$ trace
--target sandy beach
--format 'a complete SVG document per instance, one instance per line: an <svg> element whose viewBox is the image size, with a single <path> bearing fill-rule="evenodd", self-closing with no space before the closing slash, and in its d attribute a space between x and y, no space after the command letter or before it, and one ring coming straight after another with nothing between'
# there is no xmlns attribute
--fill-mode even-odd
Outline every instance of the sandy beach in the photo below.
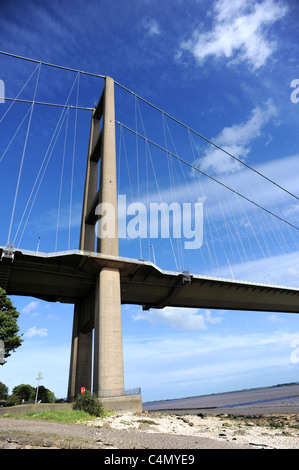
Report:
<svg viewBox="0 0 299 470"><path fill-rule="evenodd" d="M262 448L289 449L295 449L299 448L299 417L296 415L285 415L277 416L273 415L256 417L247 417L224 414L217 416L187 414L185 415L172 415L161 413L143 413L140 416L128 413L115 415L102 421L96 420L89 423L90 426L102 426L109 425L112 429L123 430L132 430L139 432L174 435L188 436L213 439L220 443L225 442L233 444L243 444Z"/></svg>
<svg viewBox="0 0 299 470"><path fill-rule="evenodd" d="M73 424L30 419L7 417L0 417L0 449L46 448L67 449L192 449L299 449L299 384L249 390L163 401L144 404L142 412L117 412L102 418L95 418L84 422Z"/></svg>
<svg viewBox="0 0 299 470"><path fill-rule="evenodd" d="M103 419L93 419L86 423L72 424L9 418L0 418L0 449L41 449L45 448L60 449L195 449L299 449L299 415L240 416L224 414L218 415L199 415L191 414L179 415L160 413L143 412L138 414L128 413L118 413Z"/></svg>

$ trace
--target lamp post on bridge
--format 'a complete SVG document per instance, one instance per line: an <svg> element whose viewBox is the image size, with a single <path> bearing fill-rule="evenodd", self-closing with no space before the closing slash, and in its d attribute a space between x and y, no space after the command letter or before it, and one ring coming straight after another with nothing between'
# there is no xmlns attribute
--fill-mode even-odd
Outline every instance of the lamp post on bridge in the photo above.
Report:
<svg viewBox="0 0 299 470"><path fill-rule="evenodd" d="M37 245L36 255L39 251L39 249L40 241L41 237L39 235Z"/></svg>

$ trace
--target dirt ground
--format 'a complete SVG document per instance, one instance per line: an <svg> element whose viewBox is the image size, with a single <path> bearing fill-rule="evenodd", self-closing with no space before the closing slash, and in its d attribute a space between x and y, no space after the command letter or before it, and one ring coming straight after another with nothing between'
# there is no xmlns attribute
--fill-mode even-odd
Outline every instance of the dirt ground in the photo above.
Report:
<svg viewBox="0 0 299 470"><path fill-rule="evenodd" d="M295 414L267 415L253 415L245 416L225 414L217 415L192 414L180 415L152 412L143 412L138 414L127 413L119 414L103 419L96 419L84 424L71 424L10 418L0 418L0 449L259 449L299 449L299 415Z"/></svg>

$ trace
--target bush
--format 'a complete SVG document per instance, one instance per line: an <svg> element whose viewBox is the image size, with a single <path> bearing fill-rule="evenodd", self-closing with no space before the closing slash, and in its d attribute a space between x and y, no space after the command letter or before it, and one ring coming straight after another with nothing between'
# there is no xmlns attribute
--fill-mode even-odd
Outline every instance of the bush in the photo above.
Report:
<svg viewBox="0 0 299 470"><path fill-rule="evenodd" d="M75 399L73 405L73 409L78 410L84 411L94 416L99 417L103 416L104 414L103 406L102 405L98 398L94 396L87 390L82 394L78 395Z"/></svg>
<svg viewBox="0 0 299 470"><path fill-rule="evenodd" d="M9 406L13 406L22 404L21 403L21 399L17 396L13 394L9 396L5 402L5 405L3 405L7 407Z"/></svg>

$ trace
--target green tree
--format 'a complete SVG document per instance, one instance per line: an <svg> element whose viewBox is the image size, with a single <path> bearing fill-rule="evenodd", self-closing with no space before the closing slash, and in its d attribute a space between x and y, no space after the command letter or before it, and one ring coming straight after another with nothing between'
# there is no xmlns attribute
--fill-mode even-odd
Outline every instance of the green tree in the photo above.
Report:
<svg viewBox="0 0 299 470"><path fill-rule="evenodd" d="M39 385L38 396L37 398L39 402L40 399L42 403L53 403L54 400L55 402L55 396L53 392L41 385L40 387ZM35 399L36 391L36 387L34 390L34 397Z"/></svg>
<svg viewBox="0 0 299 470"><path fill-rule="evenodd" d="M21 338L22 335L18 335L19 329L17 324L17 320L19 316L19 313L14 306L11 301L7 296L5 290L0 287L0 339L4 344L4 358L9 357L13 351L21 345L23 341ZM0 364L3 365L3 364L0 360Z"/></svg>
<svg viewBox="0 0 299 470"><path fill-rule="evenodd" d="M8 396L8 387L4 384L1 382L0 383L0 400L6 400Z"/></svg>
<svg viewBox="0 0 299 470"><path fill-rule="evenodd" d="M19 398L22 402L22 400L28 401L34 399L34 394L35 390L34 387L28 384L21 384L19 385L14 387L12 391L12 395Z"/></svg>

